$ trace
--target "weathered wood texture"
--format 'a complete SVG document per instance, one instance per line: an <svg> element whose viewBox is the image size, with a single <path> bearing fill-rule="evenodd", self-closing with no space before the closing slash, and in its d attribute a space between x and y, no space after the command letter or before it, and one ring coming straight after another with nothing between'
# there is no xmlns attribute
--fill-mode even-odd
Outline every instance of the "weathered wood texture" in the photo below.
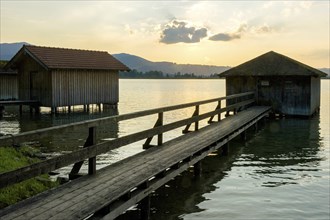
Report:
<svg viewBox="0 0 330 220"><path fill-rule="evenodd" d="M119 94L118 79L119 81L118 71L96 70L54 70L51 72L52 76L52 104L54 107L61 106L78 105L97 104L101 103L110 104L117 104L119 100Z"/></svg>
<svg viewBox="0 0 330 220"><path fill-rule="evenodd" d="M66 124L68 125L61 125L43 129L21 133L16 135L0 137L0 146L4 146L9 144L14 144L26 141L30 141L36 139L49 136L49 135L83 128L96 127L104 125L112 121L123 121L155 114L158 114L162 112L167 112L186 108L193 107L197 105L201 105L208 104L214 102L218 102L222 100L235 99L244 96L249 98L251 102L254 100L254 92L247 92L238 94L207 100L171 106L164 107L142 111L114 116L105 117L97 119L87 120L81 122ZM225 108L219 109L219 113L226 111L228 109L238 108L238 105L242 106L247 104L245 103L237 103L237 104L229 106Z"/></svg>
<svg viewBox="0 0 330 220"><path fill-rule="evenodd" d="M35 100L13 100L9 101L0 101L0 106L10 106L25 105L31 105L38 106L39 104L39 102Z"/></svg>
<svg viewBox="0 0 330 220"><path fill-rule="evenodd" d="M34 60L31 57L27 56L26 59L22 60L18 68L18 83L19 87L18 91L20 100L37 100L41 102L43 106L51 106L52 101L51 96L52 87L51 84L51 77L50 72L47 71Z"/></svg>
<svg viewBox="0 0 330 220"><path fill-rule="evenodd" d="M9 73L1 73L0 71L0 100L13 100L18 98L18 87L17 74Z"/></svg>
<svg viewBox="0 0 330 220"><path fill-rule="evenodd" d="M107 104L117 104L119 99L119 89L118 85L119 81L118 71L108 70L79 70L71 69L51 70L47 70L30 57L26 57L18 67L19 99L24 100L36 100L40 101L41 105L47 107L55 107L77 105L98 104L102 103Z"/></svg>
<svg viewBox="0 0 330 220"><path fill-rule="evenodd" d="M0 174L0 187L2 187L25 180L41 174L49 172L71 164L76 163L88 159L117 148L166 132L186 125L191 124L229 110L231 110L247 105L252 104L255 100L250 100L243 102L239 103L220 109L197 116L191 118L185 119L167 124L162 126L159 126L132 134L109 141L104 142L85 148L60 156L56 157L15 170Z"/></svg>
<svg viewBox="0 0 330 220"><path fill-rule="evenodd" d="M226 94L229 95L253 90L256 91L256 97L258 105L265 105L272 106L272 108L275 113L279 113L287 115L295 115L308 116L313 114L320 106L320 78L309 76L233 76L226 76ZM232 104L229 100L226 104Z"/></svg>
<svg viewBox="0 0 330 220"><path fill-rule="evenodd" d="M213 111L199 115L195 112L191 118L184 119L164 125L163 124L163 112L170 111L190 107L195 107L197 111L201 105L228 99L235 99L243 96L250 97L254 95L253 91L245 93L214 99L179 105L155 109L139 112L123 115L115 116L59 126L27 132L7 137L0 137L0 146L4 146L18 143L30 140L37 140L43 137L49 136L50 134L64 132L68 130L85 128L98 127L107 123L112 120L127 120L154 114L158 114L160 118L156 127L142 131L129 135L109 141L107 141L97 144L95 143L91 146L60 156L56 157L15 170L0 174L0 187L4 187L36 176L45 173L49 172L74 163L79 163L80 165L82 160L88 159L92 162L95 162L95 156L134 142L148 138L147 143L154 136L158 135L158 145L162 145L162 134L166 132L182 126L190 125L195 122L195 130L198 130L198 121L209 118L227 111L243 108L254 103L254 99L251 99L225 107L220 110L219 106ZM96 167L91 163L90 163L91 167Z"/></svg>
<svg viewBox="0 0 330 220"><path fill-rule="evenodd" d="M124 209L137 202L190 166L197 162L206 156L210 150L215 150L220 147L255 123L267 114L269 107L252 107L241 112L236 115L225 119L221 121L182 136L165 143L161 146L152 148L148 150L118 162L106 168L99 170L97 174L90 176L86 176L61 186L57 189L42 194L7 208L0 210L0 215L1 219L81 219L85 218L108 205L115 204L110 213L104 218L112 219L121 214ZM121 205L117 204L128 192L131 196L130 199L122 200ZM150 180L150 185L145 183ZM142 185L146 186L141 188Z"/></svg>

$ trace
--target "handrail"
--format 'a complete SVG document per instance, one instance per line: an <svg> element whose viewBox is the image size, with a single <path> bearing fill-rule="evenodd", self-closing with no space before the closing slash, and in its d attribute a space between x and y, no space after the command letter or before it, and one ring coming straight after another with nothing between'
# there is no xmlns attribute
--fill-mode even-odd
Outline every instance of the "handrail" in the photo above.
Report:
<svg viewBox="0 0 330 220"><path fill-rule="evenodd" d="M0 137L0 147L6 144L13 144L47 136L56 132L56 133L75 130L75 129L85 127L85 128L92 127L97 127L110 121L122 121L140 117L148 116L149 115L156 114L160 112L166 112L186 108L210 103L223 100L227 100L237 98L254 94L254 92L248 92L212 99L195 102L164 107L148 110L131 113L121 115L104 117L102 118L94 119L62 125L45 128L32 131L23 132L18 134L8 136L4 136Z"/></svg>
<svg viewBox="0 0 330 220"><path fill-rule="evenodd" d="M229 111L235 111L240 108L251 104L255 102L254 98L243 101L221 108L217 108L213 111L201 114L195 114L191 117L163 125L158 125L153 128L141 131L111 140L96 144L95 137L92 137L96 127L89 127L102 124L102 122L115 118L118 120L126 120L143 116L190 107L196 106L217 101L252 95L254 92L250 92L241 94L214 99L191 103L155 109L139 112L123 115L107 117L106 119L102 119L90 120L86 122L80 122L62 126L57 126L52 128L48 128L51 131L69 127L82 126L88 126L91 132L86 142L92 143L84 148L59 156L52 158L24 167L15 170L0 174L0 188L49 172L71 164L77 165L78 172L83 160L88 159L92 165L90 174L95 174L95 157L98 155L123 146L158 135L158 137L161 141L157 141L161 146L162 138L162 134L168 131L187 125L194 123L197 124L195 128L197 131L198 128L198 121ZM44 135L47 130L47 128L29 132L25 132L21 139L26 140L27 135L32 135L35 137L40 137L40 134ZM163 114L159 114L159 117L163 117Z"/></svg>

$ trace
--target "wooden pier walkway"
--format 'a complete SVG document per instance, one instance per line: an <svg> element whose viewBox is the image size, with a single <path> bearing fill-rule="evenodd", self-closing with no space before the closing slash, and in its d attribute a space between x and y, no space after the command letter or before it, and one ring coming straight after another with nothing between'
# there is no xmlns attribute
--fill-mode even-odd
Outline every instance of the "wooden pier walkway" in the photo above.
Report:
<svg viewBox="0 0 330 220"><path fill-rule="evenodd" d="M149 219L150 193L193 165L196 173L200 172L200 161L210 153L221 148L224 155L228 150L228 141L239 135L243 135L247 129L265 117L270 112L270 107L254 106L247 107L254 101L249 99L233 105L222 108L218 105L216 109L212 114L206 113L202 115L197 115L199 107L197 107L190 121L184 123L187 129L194 121L196 130L162 144L162 133L170 128L165 128L162 122L163 112L171 108L154 111L150 109L151 113L158 112L159 116L154 128L149 130L159 130L147 139L158 134L158 146L150 148L142 152L97 171L93 168L94 160L90 157L104 152L91 150L84 157L89 159L89 175L81 177L54 189L6 208L0 211L0 219L7 219L114 219L135 204L141 201L144 207L142 215L144 219ZM49 160L43 164L3 174L0 174L0 188L41 173L46 173L50 170L57 169L59 165ZM212 117L230 110L238 113L202 128L198 128L198 121L203 118ZM90 127L90 134L88 142L93 146L85 148L97 148L91 137L96 135ZM182 123L174 122L170 127L182 126ZM43 135L44 131L37 133L30 132L30 135ZM123 136L121 142L121 146L128 143ZM60 164L60 167L67 163L72 164L70 160ZM75 158L74 162L79 162L80 158ZM243 106L245 110L237 112ZM151 143L148 139L145 146ZM20 140L27 136L21 135ZM135 113L135 117L142 114ZM58 162L65 159L61 158ZM130 115L125 117L134 117ZM149 131L149 135L153 132Z"/></svg>
<svg viewBox="0 0 330 220"><path fill-rule="evenodd" d="M25 105L30 107L30 111L32 111L32 109L35 109L35 112L38 113L39 113L40 109L39 111L40 106L40 102L36 100L9 100L7 101L0 101L0 114L1 116L3 109L4 111L5 106L19 106L19 111L21 115L22 113L22 106L24 106Z"/></svg>

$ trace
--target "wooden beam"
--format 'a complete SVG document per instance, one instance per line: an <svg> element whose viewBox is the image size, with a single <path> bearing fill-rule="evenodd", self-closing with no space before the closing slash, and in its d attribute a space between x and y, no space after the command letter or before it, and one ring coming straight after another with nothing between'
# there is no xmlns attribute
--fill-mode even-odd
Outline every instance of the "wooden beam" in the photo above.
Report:
<svg viewBox="0 0 330 220"><path fill-rule="evenodd" d="M87 120L82 122L78 122L65 125L61 125L43 129L39 129L35 131L24 132L19 134L14 135L10 137L5 137L7 136L0 137L0 146L6 143L11 143L14 137L18 143L20 142L29 141L38 138L46 137L52 134L62 132L70 131L83 128L81 127L95 127L106 124L110 121L121 121L128 120L140 117L149 116L147 115L157 114L160 112L164 112L176 110L210 103L233 98L237 97L253 95L254 91L245 93L234 95L213 99L196 102L165 107L132 113L115 116L103 117L103 118ZM89 105L87 105L87 111L89 111ZM253 98L249 100L254 100ZM230 106L235 106L234 104Z"/></svg>
<svg viewBox="0 0 330 220"><path fill-rule="evenodd" d="M106 141L102 143L91 146L87 148L80 149L76 151L33 164L32 165L15 170L0 174L0 188L5 186L25 180L60 168L86 159L95 157L98 155L120 147L129 144L139 141L152 136L158 135L163 133L185 125L190 124L208 118L212 116L236 107L242 105L246 105L254 102L254 100L248 100L241 103L236 104L214 111L202 114L188 119L184 119L176 122L138 132L133 134L118 138L110 141ZM44 134L43 132L50 128L45 128L41 134L39 131L35 132L25 132L33 136L40 137L37 135ZM17 136L15 138L11 139L11 143L15 143Z"/></svg>

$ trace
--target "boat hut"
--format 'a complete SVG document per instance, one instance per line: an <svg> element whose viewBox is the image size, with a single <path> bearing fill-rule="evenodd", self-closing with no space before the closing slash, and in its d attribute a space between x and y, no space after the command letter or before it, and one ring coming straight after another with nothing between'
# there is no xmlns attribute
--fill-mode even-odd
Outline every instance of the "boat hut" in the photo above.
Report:
<svg viewBox="0 0 330 220"><path fill-rule="evenodd" d="M218 75L226 79L226 94L228 95L251 91L256 91L256 96L257 104L262 105L267 105L272 106L274 113L283 115L310 116L320 109L320 77L326 76L326 74L312 67L275 52L271 51L232 68Z"/></svg>
<svg viewBox="0 0 330 220"><path fill-rule="evenodd" d="M116 106L119 100L119 71L128 71L129 68L116 59L107 52L99 51L82 50L24 45L8 63L4 68L9 68L16 69L18 74L18 98L21 100L35 100L39 101L41 106L50 107L55 111L57 107L67 106L97 104L106 104Z"/></svg>
<svg viewBox="0 0 330 220"><path fill-rule="evenodd" d="M0 69L0 101L7 100L16 100L18 97L18 89L17 72L12 70L8 70Z"/></svg>

